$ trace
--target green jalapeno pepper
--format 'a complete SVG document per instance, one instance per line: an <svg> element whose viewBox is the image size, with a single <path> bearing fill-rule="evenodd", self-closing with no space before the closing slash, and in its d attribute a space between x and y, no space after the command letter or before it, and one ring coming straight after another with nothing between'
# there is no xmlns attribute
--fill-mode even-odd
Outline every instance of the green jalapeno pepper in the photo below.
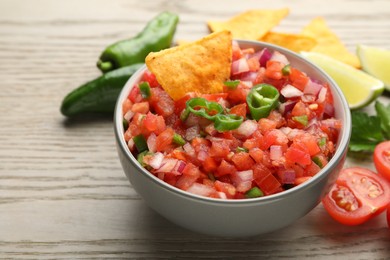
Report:
<svg viewBox="0 0 390 260"><path fill-rule="evenodd" d="M231 114L223 114L224 110L222 106L216 102L206 100L206 99L198 97L189 99L186 103L186 107L181 116L181 120L184 121L188 118L189 114L192 113L195 115L203 117L209 120L214 122L214 126L216 130L221 132L235 129L239 127L243 121L243 117L237 115Z"/></svg>
<svg viewBox="0 0 390 260"><path fill-rule="evenodd" d="M267 84L258 84L253 87L247 96L247 102L252 118L256 120L260 119L268 116L272 110L276 108L279 102L279 96L280 96L279 92L276 88L271 85Z"/></svg>
<svg viewBox="0 0 390 260"><path fill-rule="evenodd" d="M237 129L242 123L243 121L243 117L236 115L232 114L222 115L224 114L220 114L218 115L217 115L214 122L214 126L216 130L221 132L231 130Z"/></svg>
<svg viewBox="0 0 390 260"><path fill-rule="evenodd" d="M62 114L69 117L88 112L99 113L112 113L114 110L117 98L124 85L131 76L134 73L144 64L139 63L121 68L107 73L75 89L64 98L60 109Z"/></svg>
<svg viewBox="0 0 390 260"><path fill-rule="evenodd" d="M203 98L197 97L198 98L193 98L189 99L186 103L186 108L184 112L182 113L181 118L183 121L188 117L189 113L192 113L196 115L201 116L210 120L214 121L216 114L220 114L223 110L222 106L219 104L215 102L210 102Z"/></svg>
<svg viewBox="0 0 390 260"><path fill-rule="evenodd" d="M97 64L98 68L104 73L118 68L137 63L141 63L144 62L146 56L151 52L155 52L170 47L176 28L179 19L176 14L168 12L162 12L148 23L142 32L141 32L133 38L119 41L109 46L103 51Z"/></svg>

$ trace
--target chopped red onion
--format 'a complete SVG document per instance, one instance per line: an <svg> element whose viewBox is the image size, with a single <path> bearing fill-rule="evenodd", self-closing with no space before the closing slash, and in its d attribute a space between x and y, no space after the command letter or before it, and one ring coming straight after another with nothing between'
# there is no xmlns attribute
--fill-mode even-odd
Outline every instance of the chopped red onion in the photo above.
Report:
<svg viewBox="0 0 390 260"><path fill-rule="evenodd" d="M280 145L271 145L270 148L270 159L276 161L274 160L278 160L282 157L283 153L282 148Z"/></svg>
<svg viewBox="0 0 390 260"><path fill-rule="evenodd" d="M232 62L231 68L232 72L231 70L232 75L236 75L241 73L249 71L249 65L246 59L247 58L241 58L237 60Z"/></svg>
<svg viewBox="0 0 390 260"><path fill-rule="evenodd" d="M261 52L260 60L259 61L261 66L264 67L265 67L267 62L269 61L272 56L272 52L270 51L266 48L264 48Z"/></svg>
<svg viewBox="0 0 390 260"><path fill-rule="evenodd" d="M191 192L190 193L202 196L207 196L211 195L214 191L215 190L211 187L200 183L194 182L187 190L187 192Z"/></svg>
<svg viewBox="0 0 390 260"><path fill-rule="evenodd" d="M285 65L289 64L289 62L286 56L277 51L274 51L274 52L271 57L270 60L274 61L278 61L283 64Z"/></svg>
<svg viewBox="0 0 390 260"><path fill-rule="evenodd" d="M177 159L168 158L164 158L161 164L161 167L156 170L156 172L165 172L176 173L173 171L178 161Z"/></svg>
<svg viewBox="0 0 390 260"><path fill-rule="evenodd" d="M258 125L256 121L252 120L247 120L243 122L236 131L239 135L241 135L245 137L247 137L251 135L258 129Z"/></svg>
<svg viewBox="0 0 390 260"><path fill-rule="evenodd" d="M285 98L289 98L298 97L303 95L303 92L301 91L297 88L292 85L288 84L282 88L280 92Z"/></svg>
<svg viewBox="0 0 390 260"><path fill-rule="evenodd" d="M194 157L195 155L195 151L191 144L187 142L187 143L183 145L183 148L184 150L187 154L188 155L191 157Z"/></svg>
<svg viewBox="0 0 390 260"><path fill-rule="evenodd" d="M297 101L293 100L287 100L287 101L281 104L280 103L279 110L280 111L282 115L286 115L286 113L290 112L294 107Z"/></svg>
<svg viewBox="0 0 390 260"><path fill-rule="evenodd" d="M208 151L202 150L201 150L198 152L197 159L202 162L206 160L209 156L207 152Z"/></svg>
<svg viewBox="0 0 390 260"><path fill-rule="evenodd" d="M156 135L155 133L151 133L147 140L148 151L149 150L151 152L155 152L156 150Z"/></svg>
<svg viewBox="0 0 390 260"><path fill-rule="evenodd" d="M309 80L305 87L303 91L306 94L310 94L315 96L316 97L323 87L322 85L315 82L311 80Z"/></svg>
<svg viewBox="0 0 390 260"><path fill-rule="evenodd" d="M322 87L318 95L318 99L316 100L320 103L323 103L325 101L327 93L327 88L323 87Z"/></svg>
<svg viewBox="0 0 390 260"><path fill-rule="evenodd" d="M196 126L193 126L187 129L185 134L185 138L187 141L191 141L194 138L200 136L200 130L199 125L194 125Z"/></svg>
<svg viewBox="0 0 390 260"><path fill-rule="evenodd" d="M153 156L150 157L150 158L148 162L148 163L151 167L155 169L159 169L162 165L164 157L164 155L160 152L155 153Z"/></svg>
<svg viewBox="0 0 390 260"><path fill-rule="evenodd" d="M250 71L248 72L242 73L242 75L238 78L242 81L246 82L247 85L247 82L251 82L253 85L253 83L256 79L258 75L258 72Z"/></svg>
<svg viewBox="0 0 390 260"><path fill-rule="evenodd" d="M183 173L184 167L185 169L186 163L184 161L180 160L179 159L175 167L174 172Z"/></svg>
<svg viewBox="0 0 390 260"><path fill-rule="evenodd" d="M130 121L135 114L133 111L129 110L129 112L128 110L124 116L124 119L128 121Z"/></svg>
<svg viewBox="0 0 390 260"><path fill-rule="evenodd" d="M296 175L295 171L291 169L287 169L289 170L282 170L278 171L278 176L282 184L293 184L295 183Z"/></svg>

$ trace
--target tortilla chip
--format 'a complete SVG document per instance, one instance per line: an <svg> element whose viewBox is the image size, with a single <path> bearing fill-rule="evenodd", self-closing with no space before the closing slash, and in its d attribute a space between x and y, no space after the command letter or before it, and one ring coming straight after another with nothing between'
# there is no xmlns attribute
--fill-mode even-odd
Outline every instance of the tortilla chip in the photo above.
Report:
<svg viewBox="0 0 390 260"><path fill-rule="evenodd" d="M224 82L230 78L231 65L232 61L232 36L230 32L225 30L211 34L197 41L156 52L152 52L146 57L145 62L149 70L156 76L157 80L172 99L177 100L184 96L187 92L195 92L200 94L211 93L218 93L223 91Z"/></svg>
<svg viewBox="0 0 390 260"><path fill-rule="evenodd" d="M299 34L291 34L275 32L269 32L262 38L258 40L262 41L280 46L291 50L295 52L306 51L310 51L315 45L316 47L317 42L314 38L307 36L306 36Z"/></svg>
<svg viewBox="0 0 390 260"><path fill-rule="evenodd" d="M240 14L226 21L208 21L208 25L211 31L214 32L224 30L228 30L232 32L233 38L237 39L256 40L261 38L269 31L274 27L279 24L282 19L288 15L289 11L288 7L283 9L267 10L250 10Z"/></svg>
<svg viewBox="0 0 390 260"><path fill-rule="evenodd" d="M327 25L324 19L320 17L314 19L303 29L302 34L316 39L318 44L312 49L310 51L321 53L332 57L360 69L360 63L356 55L350 53L335 33L333 33Z"/></svg>

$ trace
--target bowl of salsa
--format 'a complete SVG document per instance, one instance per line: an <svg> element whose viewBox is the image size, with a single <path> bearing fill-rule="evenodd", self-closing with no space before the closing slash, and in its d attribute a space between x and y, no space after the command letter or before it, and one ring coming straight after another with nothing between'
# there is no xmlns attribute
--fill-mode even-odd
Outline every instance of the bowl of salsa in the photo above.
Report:
<svg viewBox="0 0 390 260"><path fill-rule="evenodd" d="M119 96L115 113L115 131L118 154L124 170L132 185L149 206L170 221L188 229L205 234L223 236L253 236L273 231L289 225L316 207L335 180L344 163L351 131L351 122L348 105L341 91L334 81L320 69L299 55L283 48L262 42L233 40L230 76L224 83L223 91L216 93L205 93L189 92L175 100L162 88L155 75L145 66L131 77Z"/></svg>

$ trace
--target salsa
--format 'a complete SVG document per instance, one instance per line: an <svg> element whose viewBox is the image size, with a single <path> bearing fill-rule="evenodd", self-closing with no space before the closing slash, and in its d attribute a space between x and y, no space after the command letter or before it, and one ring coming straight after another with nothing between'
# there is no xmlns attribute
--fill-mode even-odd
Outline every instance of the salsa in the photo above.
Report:
<svg viewBox="0 0 390 260"><path fill-rule="evenodd" d="M253 48L241 49L237 42L233 41L232 67L230 80L226 81L223 92L214 94L198 94L192 92L175 101L163 89L150 71L146 70L140 82L134 85L123 105L124 137L130 150L140 164L152 174L171 185L191 193L208 197L224 199L239 199L260 197L278 193L305 182L315 175L326 165L333 155L341 126L340 120L334 118L333 98L328 84L309 77L306 73L294 67L282 53L265 48L256 52Z"/></svg>

